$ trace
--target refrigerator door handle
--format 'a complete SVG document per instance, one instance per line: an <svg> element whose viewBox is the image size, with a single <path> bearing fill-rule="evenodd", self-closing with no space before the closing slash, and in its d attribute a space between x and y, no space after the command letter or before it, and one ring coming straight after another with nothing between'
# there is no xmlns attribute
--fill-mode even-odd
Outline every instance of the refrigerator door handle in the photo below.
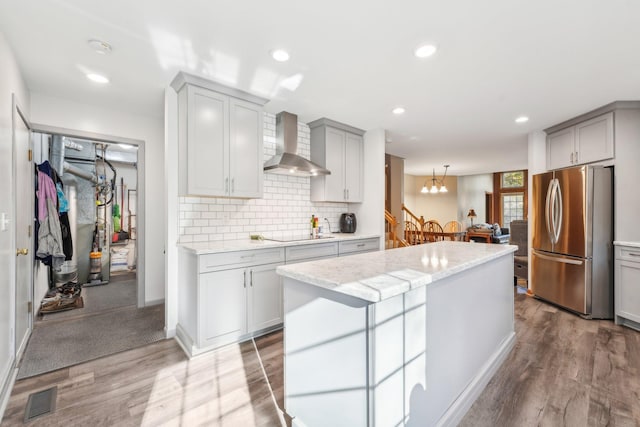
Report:
<svg viewBox="0 0 640 427"><path fill-rule="evenodd" d="M553 243L552 230L550 221L551 219L551 215L550 211L551 207L551 195L554 183L552 179L548 185L545 204L545 212L546 230L550 241Z"/></svg>
<svg viewBox="0 0 640 427"><path fill-rule="evenodd" d="M555 213L555 224L554 228L555 232L554 239L554 244L558 243L560 235L562 228L563 208L563 204L562 193L559 182L556 178L556 188L554 205Z"/></svg>
<svg viewBox="0 0 640 427"><path fill-rule="evenodd" d="M566 258L562 258L555 256L551 256L543 254L538 251L534 249L535 250L532 250L533 255L546 260L562 263L576 265L583 265L584 261Z"/></svg>

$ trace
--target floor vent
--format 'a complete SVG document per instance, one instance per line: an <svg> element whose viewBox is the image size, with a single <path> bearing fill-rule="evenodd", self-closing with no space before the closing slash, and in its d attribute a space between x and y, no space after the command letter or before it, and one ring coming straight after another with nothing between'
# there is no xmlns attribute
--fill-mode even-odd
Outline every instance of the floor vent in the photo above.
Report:
<svg viewBox="0 0 640 427"><path fill-rule="evenodd" d="M25 423L44 415L54 412L57 392L57 386L52 388L33 393L29 396L25 412L25 417L24 421Z"/></svg>

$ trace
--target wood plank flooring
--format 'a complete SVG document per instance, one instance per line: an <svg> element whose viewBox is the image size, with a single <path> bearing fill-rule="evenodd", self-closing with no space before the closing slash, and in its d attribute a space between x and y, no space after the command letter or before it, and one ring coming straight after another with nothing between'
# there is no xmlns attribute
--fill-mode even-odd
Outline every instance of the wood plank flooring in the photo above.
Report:
<svg viewBox="0 0 640 427"><path fill-rule="evenodd" d="M640 426L640 332L615 325L612 321L586 320L550 305L522 295L516 295L516 333L517 341L513 351L464 418L460 426Z"/></svg>
<svg viewBox="0 0 640 427"><path fill-rule="evenodd" d="M189 360L173 340L169 340L16 382L1 426L22 425L27 398L30 393L58 385L57 412L28 423L33 426L120 425L124 426L153 425L188 426L282 426L282 415L276 406L282 407L284 399L282 332L276 332L242 344L228 346ZM517 342L512 352L460 424L467 426L640 426L640 333L614 324L610 321L588 321L524 295L516 295L516 322Z"/></svg>

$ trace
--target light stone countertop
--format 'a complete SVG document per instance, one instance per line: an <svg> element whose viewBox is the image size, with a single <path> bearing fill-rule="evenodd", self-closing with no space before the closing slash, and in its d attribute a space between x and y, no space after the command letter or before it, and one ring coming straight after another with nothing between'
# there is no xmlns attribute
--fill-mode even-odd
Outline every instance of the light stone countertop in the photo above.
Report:
<svg viewBox="0 0 640 427"><path fill-rule="evenodd" d="M265 249L277 247L288 247L313 244L328 243L373 238L380 238L380 235L375 234L357 233L333 233L323 235L331 238L323 238L308 240L289 241L283 242L268 240L250 240L248 234L246 239L225 241L184 243L178 244L178 247L199 255L205 254L231 252L235 251Z"/></svg>
<svg viewBox="0 0 640 427"><path fill-rule="evenodd" d="M617 246L624 246L640 248L640 242L621 241L614 241L613 244Z"/></svg>
<svg viewBox="0 0 640 427"><path fill-rule="evenodd" d="M516 252L517 246L512 245L444 241L434 243L336 258L282 266L277 267L277 274L323 288L372 302L377 302L428 284L492 260Z"/></svg>

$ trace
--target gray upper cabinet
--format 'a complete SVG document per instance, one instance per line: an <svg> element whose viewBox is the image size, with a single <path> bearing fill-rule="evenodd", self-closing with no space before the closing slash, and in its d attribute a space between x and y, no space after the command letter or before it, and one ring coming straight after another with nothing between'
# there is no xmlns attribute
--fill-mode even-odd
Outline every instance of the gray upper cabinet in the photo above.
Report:
<svg viewBox="0 0 640 427"><path fill-rule="evenodd" d="M614 112L610 112L547 134L547 169L551 170L614 158Z"/></svg>
<svg viewBox="0 0 640 427"><path fill-rule="evenodd" d="M311 201L342 202L362 202L363 194L363 160L364 150L363 139L364 131L329 119L324 118L309 123L311 134L311 142L310 157L312 161L328 169L331 173L330 175L311 177Z"/></svg>
<svg viewBox="0 0 640 427"><path fill-rule="evenodd" d="M263 106L268 100L217 83L181 72L172 83L172 87L178 92L179 172L179 191L181 195L250 198L261 198L263 189Z"/></svg>

